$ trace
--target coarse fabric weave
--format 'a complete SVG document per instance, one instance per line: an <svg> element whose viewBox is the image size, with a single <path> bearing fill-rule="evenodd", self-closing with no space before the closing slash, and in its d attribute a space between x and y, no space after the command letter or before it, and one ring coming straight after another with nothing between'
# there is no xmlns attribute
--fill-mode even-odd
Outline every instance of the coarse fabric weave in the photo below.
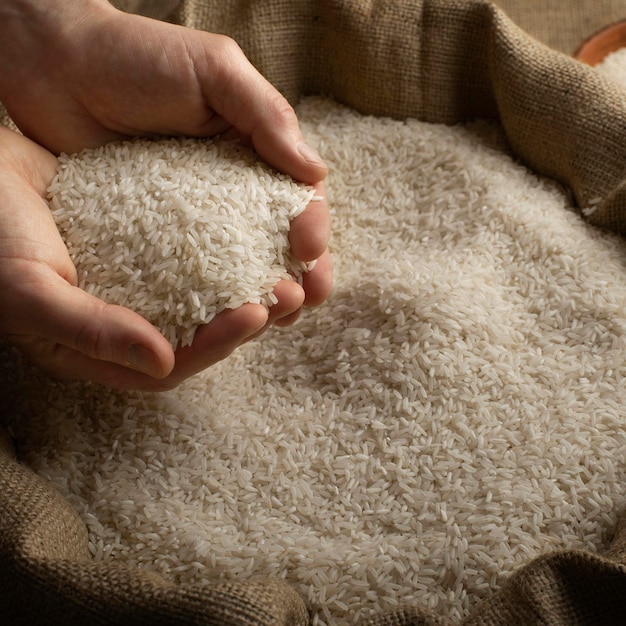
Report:
<svg viewBox="0 0 626 626"><path fill-rule="evenodd" d="M427 122L452 124L479 117L500 119L515 154L534 170L567 184L581 209L593 204L592 223L626 234L626 198L623 186L626 174L626 93L583 64L529 36L497 6L484 0L328 0L305 2L270 0L263 2L184 2L177 17L183 24L233 36L259 70L293 102L302 94L327 94L362 113L398 117L413 117ZM564 15L571 3L562 3Z"/></svg>
<svg viewBox="0 0 626 626"><path fill-rule="evenodd" d="M582 38L626 13L626 2L567 0L502 0L500 6L481 0L187 0L166 17L188 26L232 35L252 61L292 102L310 93L327 94L363 113L453 123L480 117L499 118L516 155L537 172L555 177L569 187L581 209L592 205L591 222L626 235L626 95L605 79L567 56ZM73 510L51 487L15 458L9 439L1 438L0 445L0 624L128 624L303 625L309 623L305 602L282 581L233 582L190 587L173 585L154 575L116 563L94 563L90 557L84 525ZM622 624L626 610L626 522L618 527L611 547L603 556L568 550L540 558L512 576L505 588L481 603L463 624L491 626L517 624ZM446 620L408 608L364 621L368 626L407 626L447 624ZM129 2L128 10L141 10L141 4Z"/></svg>

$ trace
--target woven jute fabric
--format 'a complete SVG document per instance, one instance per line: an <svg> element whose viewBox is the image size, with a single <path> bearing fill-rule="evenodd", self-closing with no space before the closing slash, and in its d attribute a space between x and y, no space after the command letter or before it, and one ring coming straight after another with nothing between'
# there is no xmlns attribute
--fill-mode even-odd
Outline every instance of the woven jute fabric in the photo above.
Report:
<svg viewBox="0 0 626 626"><path fill-rule="evenodd" d="M537 172L554 177L569 187L579 207L598 207L588 218L596 224L626 235L626 96L610 83L568 56L588 34L626 15L626 0L499 0L498 5L481 0L189 0L148 3L144 0L119 0L125 10L142 11L195 28L225 33L235 38L258 69L294 103L305 94L326 94L364 113L452 124L481 116L500 120L515 154ZM85 527L68 502L16 458L8 439L2 436L0 446L0 624L126 624L305 625L309 620L305 602L282 580L236 581L200 586L176 585L120 562L95 563L89 553ZM617 527L611 547L602 555L568 550L543 556L511 576L506 586L479 604L464 625L506 626L516 624L622 624L626 613L626 522ZM418 610L402 609L370 618L366 626L449 625L448 621Z"/></svg>
<svg viewBox="0 0 626 626"><path fill-rule="evenodd" d="M592 223L626 234L626 190L622 187L626 176L626 93L590 68L543 43L515 24L501 8L484 0L312 0L308 1L266 0L262 2L208 0L183 2L177 18L188 26L229 34L240 44L258 69L294 103L302 94L326 94L363 113L401 118L414 117L428 122L455 123L479 117L500 119L515 154L532 169L561 181L571 189L578 205L584 209L593 203ZM554 2L545 17L556 20ZM567 15L571 3L562 2L561 14Z"/></svg>

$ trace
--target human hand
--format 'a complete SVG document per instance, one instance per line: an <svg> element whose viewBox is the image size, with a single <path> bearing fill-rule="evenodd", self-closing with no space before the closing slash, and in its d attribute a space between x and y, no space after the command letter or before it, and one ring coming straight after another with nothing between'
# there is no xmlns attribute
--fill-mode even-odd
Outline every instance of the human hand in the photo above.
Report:
<svg viewBox="0 0 626 626"><path fill-rule="evenodd" d="M268 313L264 306L250 304L221 313L209 324L199 329L194 345L179 349L175 356L170 345L158 330L137 314L120 306L108 305L78 288L76 271L45 200L46 190L56 170L57 160L50 152L17 133L0 126L0 336L21 349L30 360L55 377L90 380L115 387L151 390L162 390L174 387L187 377L219 361L264 327L268 321ZM290 294L283 294L271 315L278 317L283 313L292 311L298 302L289 301Z"/></svg>
<svg viewBox="0 0 626 626"><path fill-rule="evenodd" d="M16 124L25 134L53 152L74 152L86 147L139 135L154 134L202 136L227 135L249 140L263 159L277 169L303 182L316 185L317 195L325 198L323 180L328 170L319 157L304 143L295 113L283 97L251 65L235 42L228 38L120 12L103 0L57 0L43 5L39 0L13 0L0 5L0 61L4 61L0 81L0 96ZM326 200L314 202L291 224L290 241L293 254L302 261L319 260L314 270L304 276L303 291L295 282L280 285L276 292L284 305L270 312L270 321L286 326L297 318L301 304L316 306L328 298L332 283L332 266L327 248L331 224Z"/></svg>
<svg viewBox="0 0 626 626"><path fill-rule="evenodd" d="M69 152L132 136L158 133L203 136L226 134L248 140L268 163L300 180L316 185L318 195L324 196L325 165L303 143L295 114L283 98L260 76L230 39L121 13L102 0L60 0L44 4L31 0L13 0L0 4L0 97L22 131L54 152ZM84 378L115 386L148 389L166 389L226 356L246 339L260 334L269 324L288 325L298 317L302 304L314 306L326 300L332 285L332 265L326 248L330 229L327 202L313 202L292 224L290 239L293 254L302 261L319 260L314 270L304 276L303 289L293 281L283 281L274 288L279 302L268 311L255 304L225 312L197 333L193 344L172 354L169 346L150 324L129 311L91 299L77 289L75 272L50 216L44 218L41 179L32 180L9 168L2 177L8 188L22 188L17 196L25 200L18 213L15 200L4 191L2 236L6 241L22 239L28 251L17 250L17 256L2 268L5 312L0 328L37 363L56 376ZM23 143L20 148L50 168L50 155ZM18 263L25 271L26 281L17 283L9 268ZM36 248L47 252L42 263ZM41 228L30 231L31 219ZM15 139L2 138L11 145Z"/></svg>

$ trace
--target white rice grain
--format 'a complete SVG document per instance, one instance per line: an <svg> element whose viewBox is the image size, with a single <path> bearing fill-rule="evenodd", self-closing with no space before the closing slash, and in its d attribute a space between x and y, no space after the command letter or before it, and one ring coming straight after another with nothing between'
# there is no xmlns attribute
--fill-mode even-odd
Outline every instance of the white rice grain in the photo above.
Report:
<svg viewBox="0 0 626 626"><path fill-rule="evenodd" d="M617 84L626 89L626 48L620 48L610 53L600 62L594 66L597 71L612 80Z"/></svg>

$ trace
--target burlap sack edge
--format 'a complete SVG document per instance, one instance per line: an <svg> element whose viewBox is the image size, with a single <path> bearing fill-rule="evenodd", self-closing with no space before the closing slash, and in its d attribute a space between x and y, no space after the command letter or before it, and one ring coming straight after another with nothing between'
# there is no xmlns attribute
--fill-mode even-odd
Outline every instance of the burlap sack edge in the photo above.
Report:
<svg viewBox="0 0 626 626"><path fill-rule="evenodd" d="M211 585L176 585L153 573L116 562L95 562L89 553L86 527L76 512L55 488L18 460L3 431L0 453L0 560L0 624L84 624L86 619L91 624L212 624L246 626L306 624L308 613L305 604L292 588L279 579L222 582Z"/></svg>

